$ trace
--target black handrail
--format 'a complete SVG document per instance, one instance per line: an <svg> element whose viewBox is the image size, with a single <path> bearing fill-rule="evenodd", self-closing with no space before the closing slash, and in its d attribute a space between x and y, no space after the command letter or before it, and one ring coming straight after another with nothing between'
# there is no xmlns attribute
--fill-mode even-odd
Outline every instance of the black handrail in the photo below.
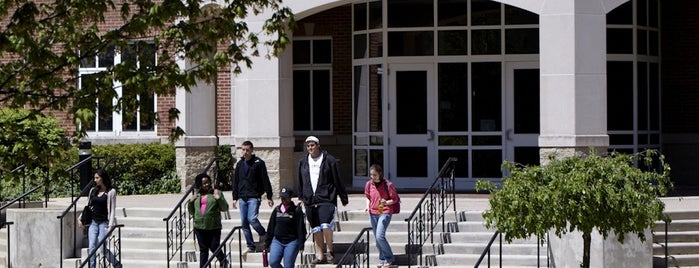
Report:
<svg viewBox="0 0 699 268"><path fill-rule="evenodd" d="M63 222L64 217L73 209L73 222L77 224L73 224L73 254L76 255L77 245L77 233L78 223L77 203L82 196L91 189L94 185L94 181L90 179L90 181L81 191L76 197L73 191L73 187L71 187L71 198L73 199L70 205L58 216L60 227L60 241L64 241L63 232L64 225ZM98 160L97 166L99 167L99 159L104 158L101 156L89 156L76 164L70 167L65 170L66 173L75 171L77 169L87 164L91 164L91 160L94 158ZM60 250L59 256L60 258L60 267L63 268L63 243L60 243L59 251ZM113 157L108 159L102 168L106 169L108 165L112 163L116 159ZM70 176L71 178L75 175L72 173Z"/></svg>
<svg viewBox="0 0 699 268"><path fill-rule="evenodd" d="M169 214L163 220L166 224L166 251L167 267L170 267L170 261L179 253L179 261L183 261L183 254L182 249L184 244L193 231L192 217L187 210L185 201L194 190L194 184L192 184L184 193L182 197ZM218 172L219 158L215 157L212 158L204 169L202 173L208 173L213 166L212 175L214 182L218 182Z"/></svg>
<svg viewBox="0 0 699 268"><path fill-rule="evenodd" d="M370 252L369 248L370 238L370 231L373 231L373 228L369 227L365 227L359 233L343 256L341 257L337 263L336 268L341 268L345 265L349 265L351 267L361 267L362 262L366 264L366 268L370 268ZM346 260L350 254L353 258L351 263L346 263L350 260ZM361 240L366 232L366 237L364 241ZM361 246L365 248L360 249L356 248Z"/></svg>
<svg viewBox="0 0 699 268"><path fill-rule="evenodd" d="M237 230L238 234L238 246L239 256L242 256L242 226L235 226L227 235L222 241L217 249L212 253L207 261L203 267L210 267L210 266L216 258L217 254L222 251L226 253L226 258L228 261L228 267L224 266L220 264L216 267L229 268L233 266L231 262L232 258L230 250L233 247L229 245L235 241L230 241L233 235ZM243 266L242 257L239 257L239 267L242 268Z"/></svg>
<svg viewBox="0 0 699 268"><path fill-rule="evenodd" d="M458 159L454 157L450 157L441 168L438 175L418 203L408 218L404 219L408 224L408 247L406 252L409 257L410 262L408 266L412 265L413 256L417 254L418 256L419 265L422 266L423 262L422 248L429 238L434 244L434 238L433 233L435 228L440 220L442 224L442 230L446 229L445 217L444 216L450 206L453 206L454 213L456 214L456 199L454 173L455 169L455 165ZM437 211L438 207L441 210Z"/></svg>
<svg viewBox="0 0 699 268"><path fill-rule="evenodd" d="M474 268L478 268L487 255L487 259L488 267L490 267L491 261L490 262L491 256L491 249L493 242L494 244L495 239L499 237L499 252L498 256L499 260L499 267L502 267L503 263L503 241L502 234L496 230L478 259L478 260L474 266ZM540 242L541 240L539 236L537 236L537 267L541 267L541 251L540 253L541 244ZM546 267L550 267L550 255L548 254L550 251L550 245L548 245L549 240L547 235L547 258Z"/></svg>
<svg viewBox="0 0 699 268"><path fill-rule="evenodd" d="M82 268L89 263L90 258L95 255L100 248L102 248L105 250L109 250L113 255L116 260L120 263L121 261L121 228L125 226L122 224L118 224L110 229L106 234L90 252L85 260L81 261L79 268ZM106 263L109 256L104 256L108 254L102 253L100 260L96 260L96 263L102 262L103 265L100 267L107 267ZM112 239L113 230L117 230L117 236L116 240Z"/></svg>
<svg viewBox="0 0 699 268"><path fill-rule="evenodd" d="M668 217L667 216L664 220L665 224L664 229L665 233L664 234L665 241L663 242L665 243L664 252L665 256L664 257L665 266L663 267L668 267L668 260L669 256L668 245L669 234L668 236L669 226L671 219Z"/></svg>
<svg viewBox="0 0 699 268"><path fill-rule="evenodd" d="M0 229L5 228L3 227L7 226L7 257L6 261L7 263L6 267L9 268L11 268L12 267L11 262L11 247L10 236L11 238L10 230L11 230L10 226L14 224L14 222L2 222L0 225Z"/></svg>
<svg viewBox="0 0 699 268"><path fill-rule="evenodd" d="M491 238L486 246L484 251L482 253L474 266L474 268L479 267L479 266L483 260L486 255L488 256L488 263L490 266L490 250L492 245L496 238L500 237L501 240L502 238L502 237L499 232L496 231ZM502 261L500 261L500 265L502 265ZM502 258L502 256L499 257Z"/></svg>
<svg viewBox="0 0 699 268"><path fill-rule="evenodd" d="M20 200L21 200L30 194L36 191L42 187L43 186L36 186L36 187L28 191L16 198L1 206L0 207L0 211L12 205Z"/></svg>
<svg viewBox="0 0 699 268"><path fill-rule="evenodd" d="M0 211L6 208L15 203L18 203L19 208L26 208L26 202L25 197L41 188L41 185L34 188L26 192L26 177L22 177L22 191L25 192L21 196L10 201L5 204L1 207L0 206ZM11 170L9 173L10 174L17 172L21 170L25 170L26 166L27 165L23 164ZM46 192L45 200L45 204L49 203L48 202L48 191L44 191ZM36 156L31 160L36 160L37 158ZM47 177L48 175L48 168L47 170ZM47 165L48 167L48 160Z"/></svg>

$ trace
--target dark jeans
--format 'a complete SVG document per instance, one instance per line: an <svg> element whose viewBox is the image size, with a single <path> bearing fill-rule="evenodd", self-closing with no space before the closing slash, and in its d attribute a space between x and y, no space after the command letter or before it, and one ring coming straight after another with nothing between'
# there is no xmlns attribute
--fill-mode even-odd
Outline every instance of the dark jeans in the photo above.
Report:
<svg viewBox="0 0 699 268"><path fill-rule="evenodd" d="M204 268L207 261L209 257L209 251L213 252L220 246L221 229L206 230L194 228L194 233L198 241L199 248L200 254L200 268ZM220 251L216 257L224 268L226 266L222 265L227 263L224 252Z"/></svg>

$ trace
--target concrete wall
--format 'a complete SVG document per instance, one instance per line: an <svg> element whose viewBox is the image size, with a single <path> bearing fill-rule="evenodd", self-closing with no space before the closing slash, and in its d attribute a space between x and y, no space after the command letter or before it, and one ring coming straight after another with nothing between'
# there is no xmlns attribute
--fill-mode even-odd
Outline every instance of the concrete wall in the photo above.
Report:
<svg viewBox="0 0 699 268"><path fill-rule="evenodd" d="M645 242L641 242L635 234L627 234L625 238L625 242L622 244L617 241L617 236L613 233L609 234L608 238L604 239L600 234L595 231L591 234L590 267L621 267L652 268L652 235L649 229L644 233L647 239ZM552 232L550 232L550 248L552 255L552 259L553 267L579 267L582 262L583 252L583 245L582 232L571 232L559 238Z"/></svg>
<svg viewBox="0 0 699 268"><path fill-rule="evenodd" d="M73 229L75 225L73 212L68 213L62 222L57 218L63 211L62 209L30 208L25 209L7 209L7 219L14 222L13 228L10 234L10 246L12 267L17 268L33 268L38 267L47 268L60 267L60 263L63 258L74 257ZM82 229L77 228L77 240L76 247L82 247L83 235ZM61 230L64 236L61 239ZM43 241L40 243L35 243L35 241Z"/></svg>

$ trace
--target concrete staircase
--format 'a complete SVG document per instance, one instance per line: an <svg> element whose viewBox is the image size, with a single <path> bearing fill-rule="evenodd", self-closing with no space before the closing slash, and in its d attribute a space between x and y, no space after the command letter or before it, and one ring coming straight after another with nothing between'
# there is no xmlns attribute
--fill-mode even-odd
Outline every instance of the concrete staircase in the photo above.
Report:
<svg viewBox="0 0 699 268"><path fill-rule="evenodd" d="M673 211L667 212L672 220L668 226L667 241L668 258L667 267L699 267L699 211L684 210L686 211ZM654 230L653 243L654 267L665 267L665 222L658 221Z"/></svg>
<svg viewBox="0 0 699 268"><path fill-rule="evenodd" d="M493 231L484 228L480 210L447 213L447 232L442 232L440 223L434 238L434 244L429 242L422 247L424 257L422 264L412 262L413 267L473 267L493 233ZM121 231L122 241L122 262L125 267L133 268L148 267L167 267L165 223L162 219L169 213L170 208L146 208L131 207L127 208L119 208L118 223L124 225ZM367 215L360 206L340 207L340 220L335 233L335 256L337 262L342 256L342 250L348 247L363 228L371 226ZM537 246L534 240L523 240L503 245L503 267L537 267L536 253ZM393 250L397 257L397 264L404 268L410 263L405 250L408 240L408 224L403 220L409 216L410 210L405 209L401 214L394 215L387 234ZM262 254L258 252L240 256L238 252L237 234L235 234L231 255L233 267L238 267L239 259L243 259L243 267L256 268L262 267ZM222 234L222 239L235 226L240 224L238 210L230 210L231 219L223 221L224 230ZM297 265L313 259L314 251L313 241L309 238L306 242L304 256L297 257ZM369 240L370 258L370 267L375 267L378 263L378 255L372 234ZM271 212L270 207L264 206L260 208L259 218L265 228ZM185 256L189 253L198 257L198 253L195 249L194 241L190 238L185 244ZM403 208L413 207L420 199L416 197L403 197ZM493 245L493 253L490 265L498 265L498 242ZM64 267L76 267L76 262L85 257L64 260ZM356 196L350 199L351 204L364 204L365 200ZM187 267L198 267L198 262L190 258L186 263ZM316 268L326 268L335 267L334 264L316 265ZM178 267L178 257L170 263L170 267ZM81 250L81 256L87 256L87 248ZM542 253L544 266L546 248L542 248ZM465 207L457 204L457 209Z"/></svg>

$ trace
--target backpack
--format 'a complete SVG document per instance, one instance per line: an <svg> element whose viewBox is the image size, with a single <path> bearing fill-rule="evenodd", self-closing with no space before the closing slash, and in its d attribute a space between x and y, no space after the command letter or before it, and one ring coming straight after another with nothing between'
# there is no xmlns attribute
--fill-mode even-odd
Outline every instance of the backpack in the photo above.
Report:
<svg viewBox="0 0 699 268"><path fill-rule="evenodd" d="M392 213L392 214L396 214L400 213L400 202L401 204L400 197L397 195L391 198L391 193L388 186L388 181L386 180L384 184L386 191L389 196L390 199L394 200L394 204L390 205Z"/></svg>

